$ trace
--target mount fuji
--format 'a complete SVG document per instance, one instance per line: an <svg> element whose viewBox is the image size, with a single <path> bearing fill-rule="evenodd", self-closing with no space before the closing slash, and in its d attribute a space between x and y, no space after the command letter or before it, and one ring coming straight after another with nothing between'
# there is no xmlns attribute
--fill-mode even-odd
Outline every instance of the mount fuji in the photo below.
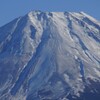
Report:
<svg viewBox="0 0 100 100"><path fill-rule="evenodd" d="M1 27L0 28L0 100L100 100L100 22L94 18L83 12L76 13L74 12L50 12L32 11L27 14L18 18L7 24Z"/></svg>

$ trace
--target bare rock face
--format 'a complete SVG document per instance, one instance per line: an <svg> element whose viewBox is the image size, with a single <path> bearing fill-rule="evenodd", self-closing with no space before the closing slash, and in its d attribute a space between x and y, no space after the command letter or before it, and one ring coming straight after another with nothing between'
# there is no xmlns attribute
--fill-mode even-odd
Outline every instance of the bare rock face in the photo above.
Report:
<svg viewBox="0 0 100 100"><path fill-rule="evenodd" d="M18 18L4 26L0 28L0 100L95 100L93 99L100 100L100 22L88 15L82 12L78 13L72 12L50 12L32 11L26 15Z"/></svg>

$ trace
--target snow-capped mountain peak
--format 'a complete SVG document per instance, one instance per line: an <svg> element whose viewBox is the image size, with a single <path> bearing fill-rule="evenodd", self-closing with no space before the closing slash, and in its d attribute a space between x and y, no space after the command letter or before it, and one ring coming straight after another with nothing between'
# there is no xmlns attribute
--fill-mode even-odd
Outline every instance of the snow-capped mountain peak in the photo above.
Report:
<svg viewBox="0 0 100 100"><path fill-rule="evenodd" d="M83 12L75 13L77 12L46 12L36 11L32 11L24 16L18 18L4 26L0 28L0 85L0 99L3 100L62 100L65 98L71 100L77 100L78 97L82 98L88 88L88 91L99 91L96 86L100 83L100 22ZM94 88L89 88L89 86L94 86ZM95 87L93 84L97 84ZM100 89L100 85L98 88Z"/></svg>

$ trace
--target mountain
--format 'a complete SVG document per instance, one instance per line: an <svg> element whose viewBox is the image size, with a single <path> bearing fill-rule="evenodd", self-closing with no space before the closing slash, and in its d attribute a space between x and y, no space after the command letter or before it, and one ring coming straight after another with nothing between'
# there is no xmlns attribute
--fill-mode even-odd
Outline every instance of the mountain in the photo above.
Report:
<svg viewBox="0 0 100 100"><path fill-rule="evenodd" d="M27 14L18 18L7 24L1 27L0 28L0 100L100 100L100 22L88 15L83 12L76 13L74 12L50 12L32 11Z"/></svg>

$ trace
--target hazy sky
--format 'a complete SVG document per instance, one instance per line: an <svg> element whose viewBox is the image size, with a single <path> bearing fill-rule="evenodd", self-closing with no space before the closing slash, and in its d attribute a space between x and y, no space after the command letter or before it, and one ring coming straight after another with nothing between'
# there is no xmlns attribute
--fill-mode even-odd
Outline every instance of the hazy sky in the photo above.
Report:
<svg viewBox="0 0 100 100"><path fill-rule="evenodd" d="M49 11L67 11L78 12L82 11L89 14L99 20L100 20L100 0L0 0L0 26L1 26L9 22L17 17L24 15L30 11L33 10Z"/></svg>

